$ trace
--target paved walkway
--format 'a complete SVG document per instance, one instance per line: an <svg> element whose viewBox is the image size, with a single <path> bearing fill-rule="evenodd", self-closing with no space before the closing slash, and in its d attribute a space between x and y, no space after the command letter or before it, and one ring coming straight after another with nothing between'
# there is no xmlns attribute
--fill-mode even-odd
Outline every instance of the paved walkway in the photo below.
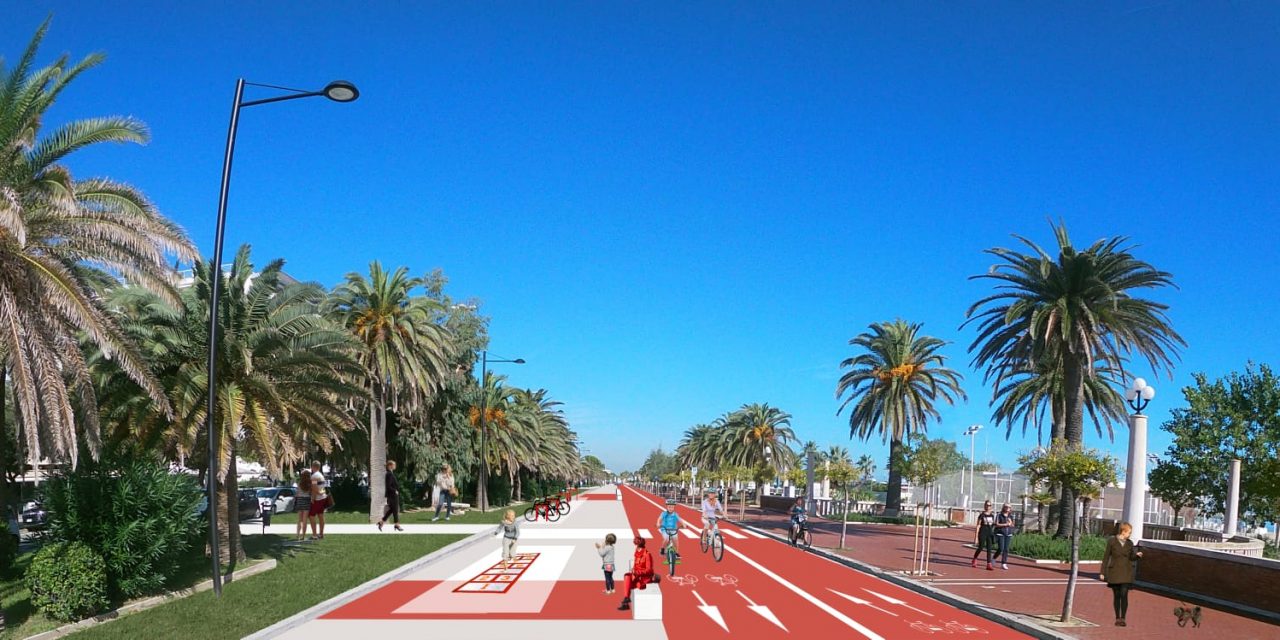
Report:
<svg viewBox="0 0 1280 640"><path fill-rule="evenodd" d="M976 570L970 566L973 550L962 546L972 542L973 530L957 528L935 528L931 570L941 575L922 581L956 595L1012 613L1027 615L1060 615L1070 564L1038 564L1011 557L1008 570L987 571L981 562ZM1181 602L1149 591L1131 591L1127 628L1113 626L1112 593L1097 577L1097 565L1082 564L1072 614L1096 626L1056 628L1059 632L1082 639L1125 638L1163 640L1191 635L1234 640L1274 640L1280 637L1280 626L1206 606L1200 629L1178 627L1172 612ZM838 553L885 570L908 571L912 566L913 528L900 526L850 524L846 540L847 549ZM784 514L767 512L748 507L745 521L762 529L785 533L789 519ZM840 523L819 522L813 544L835 550L839 542Z"/></svg>
<svg viewBox="0 0 1280 640"><path fill-rule="evenodd" d="M678 537L682 556L673 577L660 565L664 578L646 590L646 597L658 596L661 619L637 620L637 611L619 611L622 578L632 562L634 535L647 539L656 556L657 518L663 507L653 495L626 486L622 500L609 499L615 490L609 486L574 501L571 513L555 523L524 524L516 560L502 561L498 539L484 533L433 559L412 564L400 572L319 607L275 631L253 637L318 640L378 635L479 639L604 637L608 640L706 640L779 636L873 640L903 640L961 635L981 636L987 640L1020 640L1028 636L897 585L729 523L721 524L726 548L721 562L699 549L700 519L691 507L678 509L685 522ZM617 536L618 594L603 594L603 578L594 544L611 532Z"/></svg>

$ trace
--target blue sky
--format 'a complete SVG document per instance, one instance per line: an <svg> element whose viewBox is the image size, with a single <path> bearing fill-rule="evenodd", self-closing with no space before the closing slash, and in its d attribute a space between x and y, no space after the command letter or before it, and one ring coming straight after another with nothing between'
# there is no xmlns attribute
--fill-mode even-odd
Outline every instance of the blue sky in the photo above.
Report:
<svg viewBox="0 0 1280 640"><path fill-rule="evenodd" d="M966 279L992 264L983 249L1011 245L1013 232L1050 244L1049 218L1065 220L1079 246L1108 235L1130 235L1140 257L1174 274L1179 290L1158 293L1188 344L1172 380L1158 379L1151 440L1157 452L1169 444L1158 428L1195 371L1218 376L1254 361L1275 363L1277 187L1280 7L1266 2L1146 3L774 3L262 3L12 2L0 24L0 54L12 61L48 12L55 16L40 59L105 51L109 60L74 84L51 113L55 120L106 114L132 114L151 125L152 144L85 151L71 165L78 176L107 175L139 185L209 253L226 128L235 78L312 89L338 77L356 82L363 97L349 106L316 99L246 109L242 117L229 213L228 247L251 242L258 261L286 257L290 274L331 285L375 259L421 272L442 266L454 297L480 299L491 318L492 352L530 362L505 371L517 385L548 388L562 402L589 450L615 469L634 468L655 445L674 447L684 429L750 402L767 402L791 413L799 437L884 457L882 443L851 441L833 393L848 340L872 322L902 317L953 343L944 351L966 376L967 404L945 409L929 433L954 439L970 423L989 424L989 390L968 366L972 329L959 330L966 308L991 286ZM1009 463L1036 440L988 427L977 440L978 458ZM1116 444L1088 437L1122 457L1128 432L1120 430Z"/></svg>

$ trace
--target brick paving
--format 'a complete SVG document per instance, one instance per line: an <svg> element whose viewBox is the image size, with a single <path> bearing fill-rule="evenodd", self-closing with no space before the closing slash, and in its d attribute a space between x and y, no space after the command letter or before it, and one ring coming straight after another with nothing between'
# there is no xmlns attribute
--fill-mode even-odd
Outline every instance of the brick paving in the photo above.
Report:
<svg viewBox="0 0 1280 640"><path fill-rule="evenodd" d="M1098 626L1053 627L1062 633L1084 639L1124 638L1169 640L1187 635L1237 640L1274 640L1280 637L1280 625L1218 609L1199 601L1204 610L1200 629L1178 627L1172 610L1182 602L1156 593L1136 589L1131 592L1126 628L1115 627L1111 591L1097 578L1098 564L1082 564L1074 600L1073 615ZM933 557L930 570L938 574L925 581L931 586L1007 612L1030 616L1045 614L1060 615L1070 564L1038 564L1010 557L1009 570L986 571L981 559L977 569L970 567L973 550L962 546L973 541L973 530L965 528L937 528L933 534ZM814 519L814 545L886 570L906 571L911 568L913 529L908 526L849 524L845 550L837 551L841 523ZM747 508L745 523L782 534L787 530L788 518L783 514ZM729 515L735 519L739 513L735 507Z"/></svg>

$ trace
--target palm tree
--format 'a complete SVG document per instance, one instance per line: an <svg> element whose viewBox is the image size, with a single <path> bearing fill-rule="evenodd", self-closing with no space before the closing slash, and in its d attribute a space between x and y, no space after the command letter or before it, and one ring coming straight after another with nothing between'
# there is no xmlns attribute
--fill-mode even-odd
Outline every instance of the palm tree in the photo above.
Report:
<svg viewBox="0 0 1280 640"><path fill-rule="evenodd" d="M725 457L735 464L751 467L765 466L772 469L775 475L781 475L795 463L795 454L789 444L797 440L790 426L791 414L766 404L756 403L744 405L724 419L729 447Z"/></svg>
<svg viewBox="0 0 1280 640"><path fill-rule="evenodd" d="M478 431L484 429L483 438L479 435L473 439L477 461L483 459L490 470L505 470L509 477L520 469L522 460L532 463L538 450L538 418L532 407L520 400L520 390L506 385L506 376L487 371L483 387L476 392L484 395L484 399L476 396L468 410L468 418L472 427ZM489 503L486 483L477 475L476 501L478 509L487 510ZM480 419L483 406L484 419Z"/></svg>
<svg viewBox="0 0 1280 640"><path fill-rule="evenodd" d="M1060 379L1063 435L1069 446L1080 447L1083 443L1084 418L1091 388L1097 405L1104 407L1109 403L1093 381L1100 377L1098 363L1117 368L1119 381L1127 378L1122 365L1132 353L1145 358L1154 370L1170 371L1178 348L1186 345L1168 322L1167 305L1134 296L1135 290L1173 287L1172 276L1133 256L1123 237L1103 238L1081 252L1074 248L1063 223L1052 226L1059 247L1056 258L1026 238L1014 236L1031 251L1027 253L997 247L986 251L999 261L987 273L971 277L996 281L997 292L974 303L967 312L967 323L978 321L978 336L970 346L975 366L986 367L988 376L999 378L1005 372L1032 372ZM1058 536L1068 536L1073 528L1073 518L1059 518ZM1060 506L1072 509L1076 498L1064 491Z"/></svg>
<svg viewBox="0 0 1280 640"><path fill-rule="evenodd" d="M173 309L148 293L122 288L110 300L131 334L148 336L147 354L167 390L174 414L171 422L131 397L114 360L98 352L91 359L107 392L106 415L115 419L114 440L159 440L181 455L200 452L206 420L208 331L205 326L212 277L224 278L219 311L218 393L213 422L217 431L219 468L223 470L213 505L224 510L219 529L224 560L233 565L244 557L239 541L236 456L243 452L266 464L269 475L280 478L283 469L304 461L308 444L329 451L340 433L355 424L346 410L348 403L362 398L361 389L353 383L360 371L355 344L342 328L319 314L325 291L315 284L284 284L281 280L282 261L275 260L255 274L248 245L241 246L228 272L215 274L206 262L195 263L193 286L181 291L181 307Z"/></svg>
<svg viewBox="0 0 1280 640"><path fill-rule="evenodd" d="M710 471L717 469L720 465L719 457L721 453L718 445L723 438L723 427L718 424L697 424L685 431L680 444L676 449L675 454L682 468L689 468L698 467L700 471L704 469Z"/></svg>
<svg viewBox="0 0 1280 640"><path fill-rule="evenodd" d="M545 477L568 480L578 477L584 469L577 445L577 436L570 428L561 408L563 403L551 399L546 388L535 391L525 390L517 392L515 398L523 413L533 419L525 421L532 434L530 439L534 445L530 455L519 457L508 471L511 478L516 482L515 495L519 496L519 470L522 466Z"/></svg>
<svg viewBox="0 0 1280 640"><path fill-rule="evenodd" d="M854 466L857 471L859 482L867 482L874 476L877 466L873 458L869 455L864 454L860 456Z"/></svg>
<svg viewBox="0 0 1280 640"><path fill-rule="evenodd" d="M925 432L929 419L940 419L935 403L941 400L954 405L956 397L966 398L960 386L961 375L945 366L945 357L937 352L947 343L931 336L919 335L920 325L899 320L870 324L869 332L858 335L849 342L862 352L841 362L841 368L851 369L838 380L836 399L849 395L840 405L837 415L852 404L849 420L851 434L866 439L877 432L890 441L890 461L885 511L889 515L897 515L901 499L901 474L895 462L904 439L913 434Z"/></svg>
<svg viewBox="0 0 1280 640"><path fill-rule="evenodd" d="M363 385L369 395L370 487L370 522L376 521L382 517L385 497L384 476L380 471L385 467L387 451L387 407L412 411L422 406L427 398L438 390L449 371L449 341L447 331L436 321L447 312L439 302L427 296L415 296L412 292L423 284L422 278L409 277L407 268L401 267L388 274L378 261L370 263L369 277L353 272L331 293L327 306L327 313L353 334L361 347L360 362L364 368Z"/></svg>
<svg viewBox="0 0 1280 640"><path fill-rule="evenodd" d="M35 55L48 27L46 19L11 70L0 60L0 378L9 375L17 420L31 458L50 456L77 464L81 433L95 456L98 450L99 426L97 407L79 337L103 351L166 414L171 410L164 390L149 372L145 360L106 309L90 282L107 271L176 303L176 276L169 259L193 260L197 254L182 229L161 215L140 190L106 178L75 179L63 162L75 151L101 143L144 143L149 139L145 124L128 117L105 117L71 121L42 136L39 131L58 95L83 72L103 62L103 55L93 54L73 64L66 54L49 66L33 70Z"/></svg>

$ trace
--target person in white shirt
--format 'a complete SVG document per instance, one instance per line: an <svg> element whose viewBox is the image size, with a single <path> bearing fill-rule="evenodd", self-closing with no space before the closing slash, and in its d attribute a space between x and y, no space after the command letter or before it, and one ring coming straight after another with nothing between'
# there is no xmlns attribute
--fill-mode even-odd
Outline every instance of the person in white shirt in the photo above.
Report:
<svg viewBox="0 0 1280 640"><path fill-rule="evenodd" d="M708 527L712 526L712 522L716 517L718 511L720 519L727 517L722 504L719 503L717 493L713 490L708 490L705 494L701 504L701 511L704 529Z"/></svg>
<svg viewBox="0 0 1280 640"><path fill-rule="evenodd" d="M435 514L431 521L439 520L442 505L444 509L446 522L450 519L453 499L457 493L454 477L449 464L444 464L441 472L438 473L435 479L435 483L437 494L435 504Z"/></svg>
<svg viewBox="0 0 1280 640"><path fill-rule="evenodd" d="M310 508L310 515L314 517L312 524L312 538L324 539L325 521L325 510L329 503L326 478L321 471L322 466L318 460L311 464L311 488L312 498ZM318 536L317 533L317 523L318 525Z"/></svg>

